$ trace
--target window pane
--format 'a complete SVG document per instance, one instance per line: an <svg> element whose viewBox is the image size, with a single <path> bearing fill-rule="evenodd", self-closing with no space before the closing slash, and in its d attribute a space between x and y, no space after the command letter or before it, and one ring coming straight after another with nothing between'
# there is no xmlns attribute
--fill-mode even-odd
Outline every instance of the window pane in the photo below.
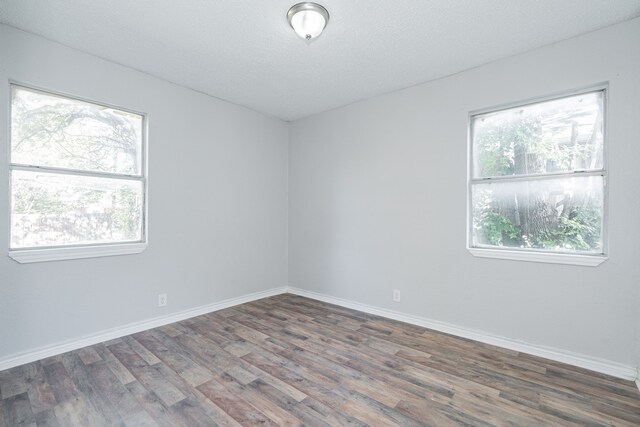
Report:
<svg viewBox="0 0 640 427"><path fill-rule="evenodd" d="M549 251L577 253L602 253L603 193L603 178L599 176L583 177L555 178L529 181L501 182L476 184L472 186L473 222L473 247L483 247L531 248Z"/></svg>
<svg viewBox="0 0 640 427"><path fill-rule="evenodd" d="M79 101L14 86L12 90L11 133L11 159L13 163L135 175L141 175L142 116L86 102Z"/></svg>
<svg viewBox="0 0 640 427"><path fill-rule="evenodd" d="M17 170L12 172L12 185L11 248L36 247L138 241L142 240L142 228L143 185L142 181L55 174Z"/></svg>
<svg viewBox="0 0 640 427"><path fill-rule="evenodd" d="M474 178L529 174L539 174L580 170L601 170L603 166L603 90L586 94L548 101L475 116L472 119L473 162Z"/></svg>

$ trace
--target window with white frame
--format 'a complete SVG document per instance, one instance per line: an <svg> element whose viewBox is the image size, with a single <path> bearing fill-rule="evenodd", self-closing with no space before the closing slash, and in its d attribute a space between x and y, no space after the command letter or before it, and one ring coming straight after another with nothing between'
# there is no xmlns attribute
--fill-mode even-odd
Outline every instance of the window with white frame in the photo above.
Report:
<svg viewBox="0 0 640 427"><path fill-rule="evenodd" d="M17 85L11 85L10 178L10 233L9 254L20 262L41 261L141 252L146 241L145 218L146 188L145 167L145 115Z"/></svg>
<svg viewBox="0 0 640 427"><path fill-rule="evenodd" d="M470 117L469 202L469 249L474 255L536 261L596 265L605 260L606 171L605 166L605 87L589 91L501 109L472 113Z"/></svg>

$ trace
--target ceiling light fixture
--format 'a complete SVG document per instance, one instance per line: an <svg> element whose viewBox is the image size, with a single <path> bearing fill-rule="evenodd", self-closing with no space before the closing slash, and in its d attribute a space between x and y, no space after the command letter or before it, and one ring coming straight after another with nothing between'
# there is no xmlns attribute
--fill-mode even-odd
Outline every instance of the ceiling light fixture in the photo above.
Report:
<svg viewBox="0 0 640 427"><path fill-rule="evenodd" d="M329 13L324 7L318 4L310 2L303 2L295 5L290 8L287 14L287 18L291 26L299 36L309 41L320 36L326 26L329 19Z"/></svg>

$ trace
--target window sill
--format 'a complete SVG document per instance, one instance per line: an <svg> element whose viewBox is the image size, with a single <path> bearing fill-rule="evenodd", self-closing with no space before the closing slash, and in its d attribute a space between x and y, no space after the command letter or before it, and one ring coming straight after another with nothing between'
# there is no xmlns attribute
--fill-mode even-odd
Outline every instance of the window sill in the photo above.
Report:
<svg viewBox="0 0 640 427"><path fill-rule="evenodd" d="M19 263L29 263L55 261L100 257L124 255L135 254L140 253L146 249L148 243L127 243L125 244L73 247L38 249L32 249L10 250L7 255Z"/></svg>
<svg viewBox="0 0 640 427"><path fill-rule="evenodd" d="M609 257L602 255L581 255L534 252L514 251L497 249L477 248L467 248L471 254L477 257L523 261L532 262L560 264L587 266L595 267L606 261Z"/></svg>

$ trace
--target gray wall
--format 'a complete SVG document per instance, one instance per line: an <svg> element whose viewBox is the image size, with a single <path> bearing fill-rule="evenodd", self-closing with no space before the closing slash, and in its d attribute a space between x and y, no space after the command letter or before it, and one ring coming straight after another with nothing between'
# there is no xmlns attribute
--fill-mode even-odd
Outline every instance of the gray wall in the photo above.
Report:
<svg viewBox="0 0 640 427"><path fill-rule="evenodd" d="M635 20L435 81L294 122L290 128L289 259L289 285L444 322L534 344L553 347L636 367L639 358L635 344L639 313L640 253L640 166L640 19ZM475 258L465 249L466 209L467 121L468 111L570 90L606 81L610 81L609 132L610 259L597 268ZM402 303L392 303L392 289L402 290Z"/></svg>
<svg viewBox="0 0 640 427"><path fill-rule="evenodd" d="M134 322L287 284L287 242L289 247L289 285L508 337L637 366L640 352L633 339L640 337L640 255L638 219L640 192L637 161L640 157L640 19L423 85L288 124L0 25L0 88L0 117L7 117L9 79L149 113L150 184L149 249L138 255L22 265L0 255L0 358ZM467 113L471 110L558 92L605 81L610 81L609 140L610 260L596 268L541 264L473 258L465 249L466 157ZM0 188L7 188L7 134L5 121L0 134ZM0 247L8 247L7 192L0 191ZM157 308L157 293L169 293L169 307ZM402 290L402 303L391 303L391 289Z"/></svg>
<svg viewBox="0 0 640 427"><path fill-rule="evenodd" d="M140 255L135 255L20 265L5 255L8 242L8 191L0 191L0 247L6 250L0 258L0 359L9 355L126 324L287 284L286 226L287 222L287 158L288 124L82 53L0 24L0 187L8 188L7 153L8 79L149 113L149 248ZM157 308L157 294L167 291L169 303L165 308Z"/></svg>

